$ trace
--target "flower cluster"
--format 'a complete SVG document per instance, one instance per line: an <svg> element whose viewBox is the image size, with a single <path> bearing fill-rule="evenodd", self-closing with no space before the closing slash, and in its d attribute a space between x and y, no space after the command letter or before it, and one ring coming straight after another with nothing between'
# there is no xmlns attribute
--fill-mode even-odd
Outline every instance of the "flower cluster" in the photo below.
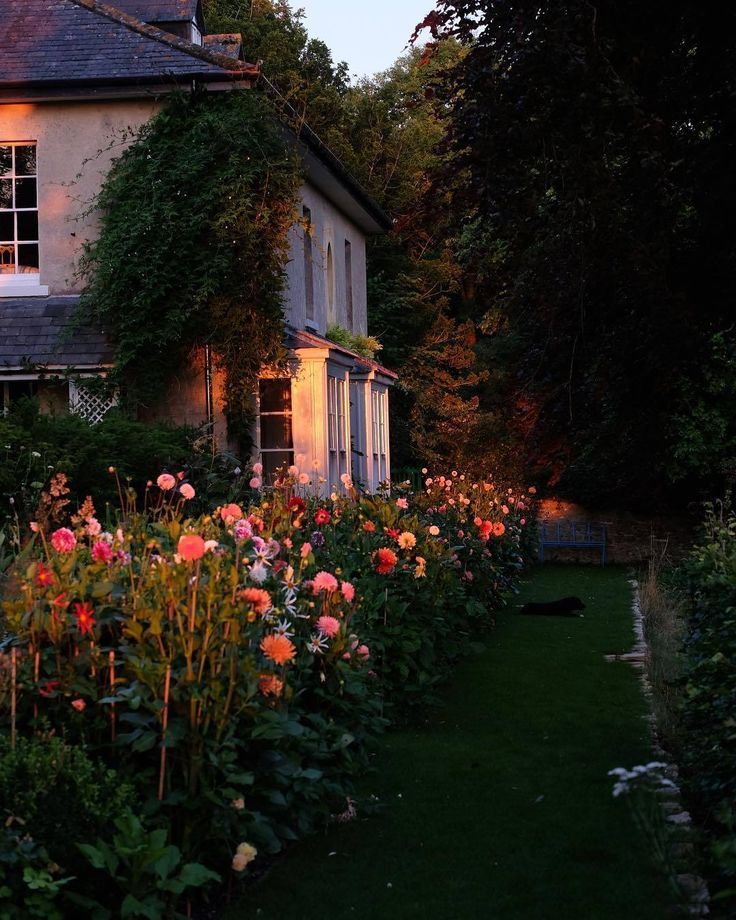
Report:
<svg viewBox="0 0 736 920"><path fill-rule="evenodd" d="M251 504L228 502L192 518L186 509L194 493L183 474L162 473L148 484L141 512L125 504L118 522L103 530L90 498L63 527L37 522L30 535L29 561L18 569L3 610L16 639L12 668L0 667L0 705L10 679L18 705L12 716L31 732L40 718L59 734L80 739L137 776L153 777L163 813L186 795L192 820L210 825L215 819L196 815L196 808L220 808L218 820L234 872L242 872L261 847L274 852L282 832L286 839L335 811L331 795L349 796L351 775L367 762L368 745L384 724L385 703L422 704L480 629L487 628L521 564L521 532L532 510L530 496L483 483L467 485L463 476L429 478L418 496L402 485L381 496L360 495L347 477L339 493L321 494L319 481L296 466L284 471L274 487L264 491L257 463L251 485L256 492ZM299 789L299 771L324 784L324 796ZM293 820L272 808L288 794ZM185 824L181 839L195 839Z"/></svg>

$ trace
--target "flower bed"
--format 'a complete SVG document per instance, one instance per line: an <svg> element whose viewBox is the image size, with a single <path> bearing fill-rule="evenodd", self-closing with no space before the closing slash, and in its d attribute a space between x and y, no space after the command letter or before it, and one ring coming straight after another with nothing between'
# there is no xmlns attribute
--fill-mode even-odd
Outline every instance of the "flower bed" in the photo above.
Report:
<svg viewBox="0 0 736 920"><path fill-rule="evenodd" d="M319 499L306 476L293 467L272 490L256 493L249 508L230 503L196 518L186 516L195 491L183 477L165 473L146 491L140 513L125 499L119 520L102 525L89 499L63 527L52 520L63 508L63 483L52 488L31 544L16 567L13 593L4 603L7 624L16 638L0 661L0 701L6 734L0 765L27 756L51 734L92 760L102 777L112 767L127 791L113 830L110 815L99 809L90 820L101 836L97 840L35 839L32 824L6 827L5 860L0 853L0 910L9 900L48 915L67 899L91 911L116 911L124 898L131 916L157 916L179 897L231 872L238 877L258 852L273 853L352 808L353 779L367 767L369 750L390 716L405 715L443 679L474 637L487 628L523 563L523 535L531 499L486 483L467 483L461 474L429 479L416 497L396 487L391 495L360 496L346 479L344 494ZM25 868L48 875L42 893L23 882ZM44 852L24 853L24 835L30 835ZM139 865L129 853L149 854Z"/></svg>

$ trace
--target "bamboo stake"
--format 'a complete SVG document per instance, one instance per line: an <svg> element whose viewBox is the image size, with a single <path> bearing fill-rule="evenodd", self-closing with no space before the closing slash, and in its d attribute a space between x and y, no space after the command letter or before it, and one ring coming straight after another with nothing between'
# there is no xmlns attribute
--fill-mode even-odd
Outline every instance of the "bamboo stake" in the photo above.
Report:
<svg viewBox="0 0 736 920"><path fill-rule="evenodd" d="M165 677L164 698L164 705L162 719L162 743L160 761L160 770L158 796L159 801L163 801L166 763L166 734L168 722L168 712L171 674L171 665L167 665Z"/></svg>
<svg viewBox="0 0 736 920"><path fill-rule="evenodd" d="M109 680L111 693L114 694L115 688L115 653L113 649L109 653L110 673ZM111 739L114 744L116 738L116 721L115 704L114 701L111 705Z"/></svg>
<svg viewBox="0 0 736 920"><path fill-rule="evenodd" d="M16 744L16 710L17 670L17 649L12 646L11 653L11 750L15 750Z"/></svg>
<svg viewBox="0 0 736 920"><path fill-rule="evenodd" d="M36 651L34 655L34 681L37 688L38 686L40 671L40 652ZM36 702L34 702L34 721L36 721L38 717L38 706Z"/></svg>

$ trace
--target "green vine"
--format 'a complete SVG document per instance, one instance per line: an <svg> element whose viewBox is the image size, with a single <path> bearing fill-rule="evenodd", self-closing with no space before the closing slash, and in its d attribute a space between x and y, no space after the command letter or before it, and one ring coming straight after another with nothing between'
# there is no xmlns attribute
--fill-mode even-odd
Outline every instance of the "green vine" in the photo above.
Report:
<svg viewBox="0 0 736 920"><path fill-rule="evenodd" d="M173 95L113 165L94 204L100 211L100 237L86 246L79 270L86 284L80 303L79 321L100 323L111 335L116 349L112 383L120 387L129 406L160 403L172 374L181 369L194 348L210 345L215 362L225 373L225 409L231 434L243 435L252 411L252 393L260 367L284 360L282 302L287 254L287 233L294 220L300 173L295 152L290 148L270 102L261 92L244 90L225 93Z"/></svg>

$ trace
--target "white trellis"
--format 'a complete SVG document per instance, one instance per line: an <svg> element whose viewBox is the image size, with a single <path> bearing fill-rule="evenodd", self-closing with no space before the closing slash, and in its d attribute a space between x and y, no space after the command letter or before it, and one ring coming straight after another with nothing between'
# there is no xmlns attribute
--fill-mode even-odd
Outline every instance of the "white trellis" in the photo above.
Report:
<svg viewBox="0 0 736 920"><path fill-rule="evenodd" d="M97 386L92 387L86 386L82 380L69 380L69 401L70 411L86 420L92 424L96 424L100 422L111 408L117 404L117 397Z"/></svg>

